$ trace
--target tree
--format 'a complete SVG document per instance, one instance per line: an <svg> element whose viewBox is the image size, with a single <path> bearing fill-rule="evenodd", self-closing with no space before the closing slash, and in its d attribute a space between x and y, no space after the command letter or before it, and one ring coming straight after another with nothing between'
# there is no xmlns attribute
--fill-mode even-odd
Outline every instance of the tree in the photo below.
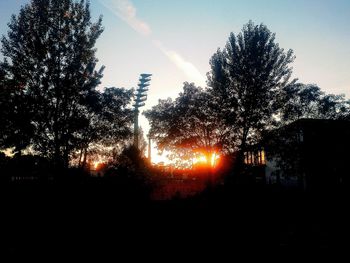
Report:
<svg viewBox="0 0 350 263"><path fill-rule="evenodd" d="M128 143L128 139L131 138L132 132L130 128L133 120L133 112L130 106L131 99L133 95L133 91L122 88L113 88L105 88L104 92L98 93L98 95L90 105L86 113L89 122L85 129L79 133L79 144L78 165L84 167L87 159L87 155L95 155L107 157L110 156L113 160L113 155L116 151L120 153L122 146L124 146Z"/></svg>
<svg viewBox="0 0 350 263"><path fill-rule="evenodd" d="M146 111L144 114L149 121L151 126L150 133L152 139L156 141L159 149L164 150L168 150L183 155L185 150L185 152L194 154L199 152L210 155L214 152L220 152L229 151L228 145L232 135L230 127L226 126L223 121L219 118L220 105L216 105L212 98L211 94L201 88L186 82L184 84L183 91L174 101L169 98L165 100L159 100L159 103L150 110Z"/></svg>
<svg viewBox="0 0 350 263"><path fill-rule="evenodd" d="M294 83L296 84L289 85L284 88L283 96L281 96L281 125L284 125L302 118L331 119L344 119L350 112L350 101L346 101L344 95L325 94L317 85L311 84Z"/></svg>
<svg viewBox="0 0 350 263"><path fill-rule="evenodd" d="M4 99L11 99L11 109L15 109L14 116L6 119L6 129L5 134L1 134L1 148L15 147L15 151L19 151L29 146L38 153L53 160L57 166L67 166L70 154L78 147L81 133L89 124L89 106L100 96L96 90L102 76L103 67L96 72L95 68L97 63L95 44L103 30L101 16L96 23L92 23L89 8L89 3L84 1L76 2L72 0L55 1L51 0L33 0L22 8L18 16L13 15L9 27L8 35L2 38L2 52L4 59L2 68L6 71L4 78L8 83L9 91ZM11 140L13 130L21 139L19 144L17 140ZM24 120L25 125L18 125L17 120Z"/></svg>
<svg viewBox="0 0 350 263"><path fill-rule="evenodd" d="M225 48L222 50L218 49L210 60L211 70L208 74L208 83L210 91L222 109L221 116L225 123L233 128L235 135L233 142L235 148L243 152L248 144L255 142L260 138L262 132L267 129L273 127L280 104L278 99L285 86L293 84L295 80L290 81L292 70L290 66L294 59L292 50L285 52L275 41L275 36L264 24L254 25L251 21L246 24L238 35L231 33Z"/></svg>
<svg viewBox="0 0 350 263"><path fill-rule="evenodd" d="M0 134L0 150L13 147L13 152L19 152L30 144L31 138L34 134L34 130L30 122L30 119L32 115L28 107L28 99L24 96L24 90L16 85L14 79L9 79L6 73L7 69L5 63L0 63L0 127L1 125Z"/></svg>

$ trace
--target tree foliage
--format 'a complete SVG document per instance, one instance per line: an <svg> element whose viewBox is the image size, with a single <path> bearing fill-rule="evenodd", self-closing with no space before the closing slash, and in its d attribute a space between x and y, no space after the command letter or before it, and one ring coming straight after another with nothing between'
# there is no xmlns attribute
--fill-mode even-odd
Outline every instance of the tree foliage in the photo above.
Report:
<svg viewBox="0 0 350 263"><path fill-rule="evenodd" d="M133 95L133 91L122 88L114 88L105 88L104 92L98 94L95 101L91 104L91 108L85 113L88 118L89 122L85 129L79 133L79 146L78 161L79 166L85 166L88 155L93 156L93 155L110 159L115 159L114 155L120 153L122 147L126 145L132 134L130 127L133 119L133 112L130 106L131 99Z"/></svg>
<svg viewBox="0 0 350 263"><path fill-rule="evenodd" d="M91 22L91 16L89 8L89 2L69 0L56 1L52 0L32 0L29 4L25 5L17 16L13 15L9 27L8 35L2 38L2 52L4 59L1 65L1 77L0 81L1 89L1 107L5 109L1 119L3 125L0 142L0 148L14 147L15 153L29 147L42 156L52 159L58 166L67 166L72 153L78 150L87 149L92 142L99 143L104 143L123 138L131 132L127 127L130 123L130 113L126 106L130 102L131 93L122 89L107 89L102 93L96 90L102 77L103 67L96 69L97 61L95 44L103 29L101 16L95 23Z"/></svg>
<svg viewBox="0 0 350 263"><path fill-rule="evenodd" d="M248 142L258 139L262 131L273 125L278 108L278 98L284 87L294 82L290 81L292 72L290 64L294 61L294 56L292 50L284 51L275 41L275 36L264 24L254 25L251 21L242 28L242 31L237 35L231 32L228 42L223 50L219 49L212 57L210 61L211 70L208 74L208 83L211 92L221 106L223 120L234 128L235 136L234 144L236 148L243 149Z"/></svg>
<svg viewBox="0 0 350 263"><path fill-rule="evenodd" d="M16 88L14 84L14 80L7 78L7 68L5 64L1 62L0 67L0 127L1 125L0 134L0 149L5 149L13 146L15 152L25 148L30 144L31 138L34 134L34 129L30 121L32 114L28 106L28 101L24 94L23 89Z"/></svg>
<svg viewBox="0 0 350 263"><path fill-rule="evenodd" d="M292 50L284 51L275 41L275 36L264 24L254 25L251 21L246 24L238 35L231 33L225 48L217 50L210 60L211 70L208 74L208 89L197 88L194 84L185 83L183 90L175 100L170 99L162 100L150 110L145 112L151 127L150 133L160 149L166 149L177 153L183 160L191 157L187 155L197 151L209 153L213 151L229 152L236 150L245 150L246 146L258 142L267 131L277 128L301 118L324 118L329 119L346 118L349 114L349 102L341 95L324 94L316 85L308 85L302 84L291 78L292 72L291 64L295 58Z"/></svg>
<svg viewBox="0 0 350 263"><path fill-rule="evenodd" d="M291 85L286 86L281 97L281 125L284 125L302 118L329 119L345 119L350 113L350 101L346 100L344 95L325 94L317 85L309 84L296 83Z"/></svg>
<svg viewBox="0 0 350 263"><path fill-rule="evenodd" d="M159 149L164 149L179 152L186 150L193 152L200 152L210 153L214 151L221 151L230 150L226 147L232 135L231 130L219 117L220 107L214 103L211 94L201 88L189 83L185 82L183 90L175 100L169 98L165 100L160 100L158 104L144 113L150 123L151 128L150 131L151 137L157 142Z"/></svg>

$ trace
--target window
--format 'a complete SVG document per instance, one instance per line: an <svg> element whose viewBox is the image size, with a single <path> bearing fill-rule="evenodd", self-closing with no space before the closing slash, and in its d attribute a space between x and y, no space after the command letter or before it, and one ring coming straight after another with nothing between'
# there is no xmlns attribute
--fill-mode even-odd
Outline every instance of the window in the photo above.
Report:
<svg viewBox="0 0 350 263"><path fill-rule="evenodd" d="M263 148L261 151L260 149L260 164L265 165L266 163L265 152Z"/></svg>
<svg viewBox="0 0 350 263"><path fill-rule="evenodd" d="M264 165L266 164L265 155L265 151L263 150L264 149L253 152L252 151L246 152L244 154L244 162L245 164L260 165Z"/></svg>

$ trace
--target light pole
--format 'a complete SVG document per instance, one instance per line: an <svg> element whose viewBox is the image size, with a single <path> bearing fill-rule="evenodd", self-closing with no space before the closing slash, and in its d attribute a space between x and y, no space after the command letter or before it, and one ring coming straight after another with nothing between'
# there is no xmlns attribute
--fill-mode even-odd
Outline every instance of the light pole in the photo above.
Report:
<svg viewBox="0 0 350 263"><path fill-rule="evenodd" d="M148 141L149 139L148 144L148 158L150 165L151 163L151 139L152 141L151 136L152 135L148 134Z"/></svg>
<svg viewBox="0 0 350 263"><path fill-rule="evenodd" d="M134 135L134 145L138 150L139 148L139 127L138 122L139 108L145 106L145 101L147 100L147 96L148 86L150 85L149 81L150 82L152 74L145 74L145 73L140 75L136 96L133 107L134 107Z"/></svg>

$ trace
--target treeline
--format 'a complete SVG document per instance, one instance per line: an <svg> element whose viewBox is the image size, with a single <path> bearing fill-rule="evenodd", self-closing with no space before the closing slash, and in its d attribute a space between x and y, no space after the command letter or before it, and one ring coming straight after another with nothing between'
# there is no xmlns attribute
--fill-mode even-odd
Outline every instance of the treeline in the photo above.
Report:
<svg viewBox="0 0 350 263"><path fill-rule="evenodd" d="M132 133L130 128L133 120L132 110L130 104L133 94L132 90L127 90L123 88L106 88L102 91L97 89L103 76L103 67L97 68L96 50L95 45L97 40L103 31L102 20L101 16L95 23L91 21L89 2L68 0L61 1L35 0L22 7L18 15L13 15L9 25L9 31L1 40L1 53L3 58L0 64L0 110L1 114L0 149L10 151L14 155L29 154L46 158L57 168L67 168L74 159L76 165L84 167L90 155L99 153L108 154L114 159L128 140Z"/></svg>
<svg viewBox="0 0 350 263"><path fill-rule="evenodd" d="M134 91L121 88L106 88L102 91L98 90L103 74L104 67L97 68L96 42L103 31L102 18L92 23L89 2L69 0L58 1L46 0L34 0L22 7L18 15L13 15L9 25L9 31L1 40L0 83L0 149L19 158L23 155L30 155L49 163L55 172L72 166L84 168L93 156L108 156L117 167L127 167L135 171L139 156L124 157L135 149L126 147L130 142L133 113L131 106ZM168 150L182 159L191 158L191 153L204 152L210 157L211 153L229 154L235 152L243 152L246 147L259 141L265 132L279 127L301 118L349 119L350 103L343 95L325 94L316 84L303 84L292 78L292 64L295 58L292 50L285 51L275 40L275 35L264 24L256 25L250 20L238 35L231 33L225 47L217 50L210 60L211 69L207 76L207 87L201 88L192 83L184 83L183 92L175 99L160 100L159 104L144 113L151 125L150 135L160 149Z"/></svg>
<svg viewBox="0 0 350 263"><path fill-rule="evenodd" d="M65 0L61 1L45 0L33 0L21 8L19 15L13 15L9 25L8 33L1 40L0 83L0 172L0 183L1 191L11 196L19 189L17 200L21 200L25 196L32 198L34 192L39 196L45 196L49 200L59 199L62 191L66 193L67 200L82 197L89 198L89 193L94 193L102 199L148 200L150 189L149 176L145 161L138 150L131 146L133 115L131 103L133 96L133 90L111 87L102 90L98 88L102 80L104 67L97 67L98 62L95 45L103 30L101 17L94 23L91 18L89 1ZM105 162L102 179L99 173L92 175L90 171L99 162ZM141 151L145 149L145 142L141 131L140 136ZM27 184L32 191L26 195L27 188Z"/></svg>
<svg viewBox="0 0 350 263"><path fill-rule="evenodd" d="M231 33L225 47L217 50L210 60L211 69L207 76L207 88L198 87L193 83L184 82L183 90L175 100L169 98L161 101L150 110L144 112L151 125L150 133L160 148L176 152L181 156L185 152L204 152L208 154L218 152L222 154L241 153L238 157L242 160L244 150L250 145L257 143L263 136L267 132L285 125L302 118L333 119L350 119L350 101L343 95L326 94L315 84L303 84L292 78L292 64L295 58L292 50L285 51L275 40L275 35L264 24L256 25L251 20L243 28L241 32L237 34Z"/></svg>

